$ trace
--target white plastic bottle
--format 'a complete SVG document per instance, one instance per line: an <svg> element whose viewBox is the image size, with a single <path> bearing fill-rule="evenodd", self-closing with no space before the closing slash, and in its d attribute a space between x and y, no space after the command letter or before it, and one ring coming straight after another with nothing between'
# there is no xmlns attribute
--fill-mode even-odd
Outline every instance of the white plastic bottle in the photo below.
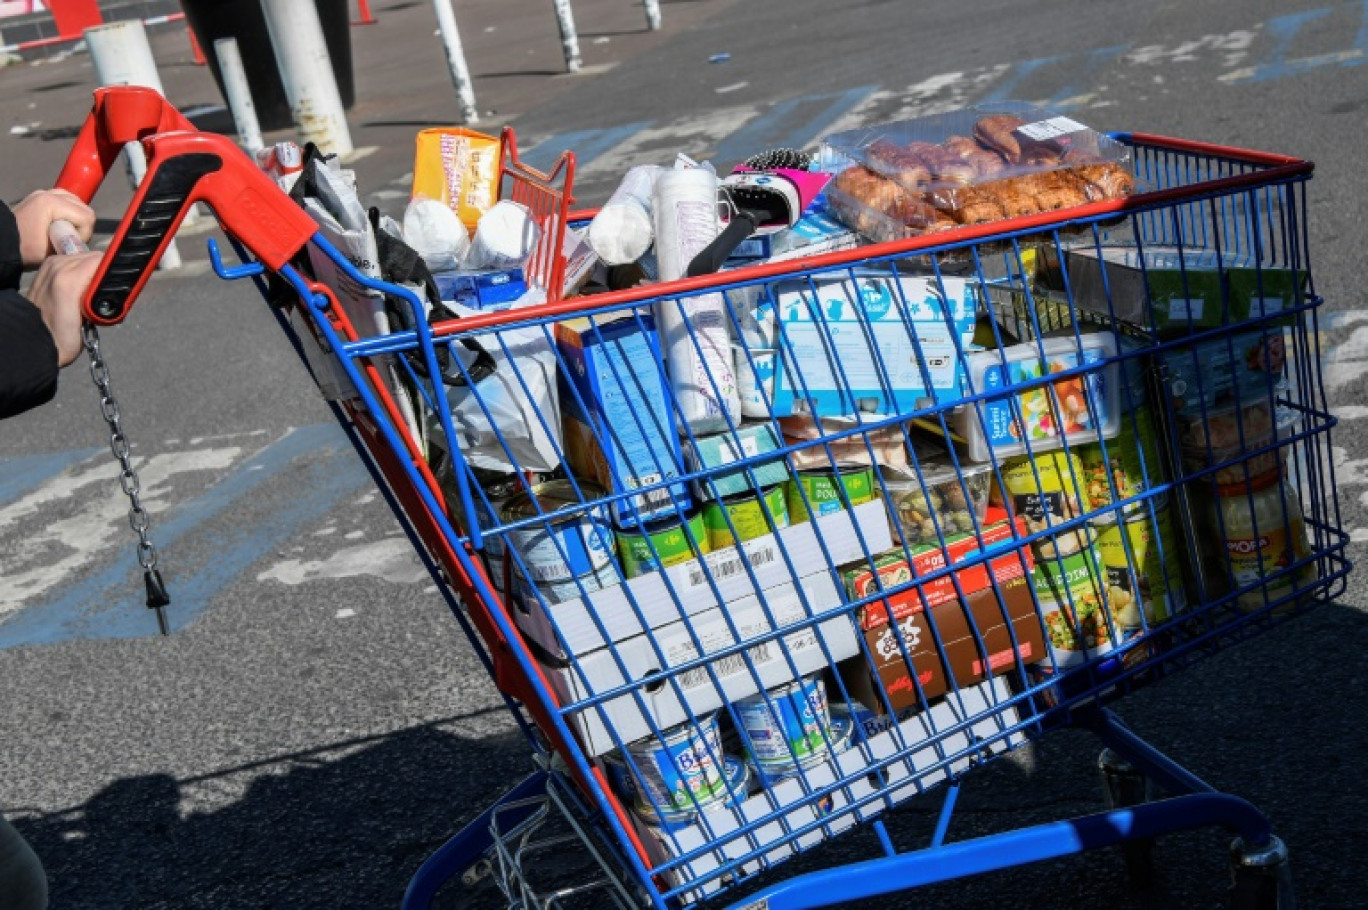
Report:
<svg viewBox="0 0 1368 910"><path fill-rule="evenodd" d="M696 435L727 430L729 421L738 423L741 415L725 301L720 293L659 301L653 309L673 388L683 420ZM683 277L690 261L719 234L716 174L699 166L667 170L656 179L653 197L655 248L661 281L670 281Z"/></svg>
<svg viewBox="0 0 1368 910"><path fill-rule="evenodd" d="M665 169L656 165L639 165L629 169L616 189L591 222L588 229L588 242L603 263L607 265L623 265L635 262L649 249L653 241L652 196L655 181Z"/></svg>

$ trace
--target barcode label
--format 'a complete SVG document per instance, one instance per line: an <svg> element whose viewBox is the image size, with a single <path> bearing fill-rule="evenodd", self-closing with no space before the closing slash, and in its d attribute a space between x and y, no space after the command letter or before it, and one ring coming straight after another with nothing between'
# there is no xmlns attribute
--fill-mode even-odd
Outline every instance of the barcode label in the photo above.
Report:
<svg viewBox="0 0 1368 910"><path fill-rule="evenodd" d="M1061 116L1017 127L1016 132L1036 141L1042 141L1077 132L1085 131L1087 127L1069 118Z"/></svg>
<svg viewBox="0 0 1368 910"><path fill-rule="evenodd" d="M697 587L706 583L709 571L716 582L726 578L744 573L747 561L752 569L774 562L776 555L772 547L763 547L749 553L741 553L718 560L707 559L702 563L689 569L689 587Z"/></svg>
<svg viewBox="0 0 1368 910"><path fill-rule="evenodd" d="M639 494L633 498L632 502L636 508L648 511L660 506L670 505L671 500L669 487L663 487L658 489ZM654 473L637 478L629 476L626 481L630 488L635 489L657 483L662 480L662 474Z"/></svg>
<svg viewBox="0 0 1368 910"><path fill-rule="evenodd" d="M700 666L681 674L678 679L682 689L694 688L708 683L708 669L711 668L718 678L722 678L747 671L745 659L748 655L754 666L758 667L770 660L771 656L770 648L771 642L764 642L745 651L716 660L705 666Z"/></svg>

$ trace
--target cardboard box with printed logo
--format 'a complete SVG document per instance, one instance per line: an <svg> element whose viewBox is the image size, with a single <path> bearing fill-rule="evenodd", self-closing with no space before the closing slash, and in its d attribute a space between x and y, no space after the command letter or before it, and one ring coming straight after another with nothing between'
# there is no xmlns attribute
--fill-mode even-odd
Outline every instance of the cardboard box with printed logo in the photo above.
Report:
<svg viewBox="0 0 1368 910"><path fill-rule="evenodd" d="M925 610L919 605L892 625L886 622L863 631L872 663L861 656L841 663L840 672L852 696L879 711L885 704L879 688L885 692L893 712L930 702L948 691L950 679L962 688L1047 657L1042 628L1028 576L1016 576Z"/></svg>

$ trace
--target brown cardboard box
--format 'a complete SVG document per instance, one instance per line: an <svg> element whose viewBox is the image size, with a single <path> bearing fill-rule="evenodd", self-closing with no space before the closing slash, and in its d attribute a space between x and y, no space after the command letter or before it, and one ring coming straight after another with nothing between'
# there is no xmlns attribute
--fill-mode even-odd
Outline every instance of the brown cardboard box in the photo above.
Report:
<svg viewBox="0 0 1368 910"><path fill-rule="evenodd" d="M1003 603L991 587L935 607L930 611L945 654L942 662L926 613L920 610L901 619L897 626L917 674L923 696L929 702L948 691L947 669L961 688L1010 670L1017 663L1032 664L1048 656L1029 580L1020 577L997 584ZM863 656L843 662L840 669L850 694L877 711L884 705L876 685L882 685L894 711L922 704L892 626L886 625L863 632L875 665L871 668ZM985 660L973 633L976 626L987 654L988 675L984 673ZM1015 653L1004 615L1004 605L1017 641Z"/></svg>

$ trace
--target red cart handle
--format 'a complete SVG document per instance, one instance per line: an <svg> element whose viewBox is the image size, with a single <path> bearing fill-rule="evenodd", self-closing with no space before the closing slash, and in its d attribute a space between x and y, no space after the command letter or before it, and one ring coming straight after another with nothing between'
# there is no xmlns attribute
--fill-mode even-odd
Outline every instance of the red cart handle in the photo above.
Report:
<svg viewBox="0 0 1368 910"><path fill-rule="evenodd" d="M85 317L96 324L109 325L122 321L172 239L189 206L201 200L209 205L226 232L240 241L267 267L277 271L297 253L317 230L316 223L226 136L199 132L154 89L128 86L96 90L94 104L56 184L89 202L126 143L140 140L147 155L147 171L113 238L84 302Z"/></svg>

